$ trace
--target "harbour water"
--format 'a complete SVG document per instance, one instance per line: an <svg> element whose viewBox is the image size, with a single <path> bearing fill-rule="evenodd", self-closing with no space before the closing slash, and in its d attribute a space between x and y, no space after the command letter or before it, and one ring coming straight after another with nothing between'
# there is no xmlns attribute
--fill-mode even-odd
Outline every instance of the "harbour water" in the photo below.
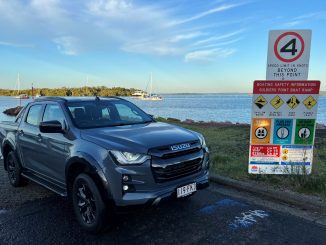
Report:
<svg viewBox="0 0 326 245"><path fill-rule="evenodd" d="M204 122L212 121L223 122L228 121L234 123L250 123L252 97L247 94L187 94L183 95L171 94L166 94L163 101L144 101L132 98L126 98L136 104L146 112L155 116L158 116L166 118L170 117L180 119L180 120L191 119L197 121L206 121ZM1 112L8 108L14 107L20 104L19 100L12 97L0 97L0 120L11 120L15 119L6 115ZM319 99L319 104L317 122L326 125L326 97L322 95ZM23 106L31 100L21 100Z"/></svg>

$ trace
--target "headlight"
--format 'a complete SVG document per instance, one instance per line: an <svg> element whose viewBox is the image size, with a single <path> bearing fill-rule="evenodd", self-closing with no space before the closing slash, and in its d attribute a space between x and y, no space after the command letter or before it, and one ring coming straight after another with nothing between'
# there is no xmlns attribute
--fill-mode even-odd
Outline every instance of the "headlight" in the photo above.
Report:
<svg viewBox="0 0 326 245"><path fill-rule="evenodd" d="M146 160L150 159L150 156L136 153L125 152L115 151L110 151L115 158L119 163L123 165L141 164L145 162Z"/></svg>
<svg viewBox="0 0 326 245"><path fill-rule="evenodd" d="M199 137L199 139L201 144L203 148L206 148L206 144L205 139L201 134Z"/></svg>

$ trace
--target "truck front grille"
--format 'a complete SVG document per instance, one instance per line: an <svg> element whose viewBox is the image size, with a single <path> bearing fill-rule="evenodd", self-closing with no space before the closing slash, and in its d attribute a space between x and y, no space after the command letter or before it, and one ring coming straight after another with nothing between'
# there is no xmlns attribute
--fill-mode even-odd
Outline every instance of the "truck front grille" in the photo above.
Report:
<svg viewBox="0 0 326 245"><path fill-rule="evenodd" d="M179 163L167 165L161 164L163 165L157 164L152 164L152 169L154 177L156 181L156 182L160 183L173 180L190 175L200 172L200 171L202 167L202 157L199 157L194 159L185 161Z"/></svg>

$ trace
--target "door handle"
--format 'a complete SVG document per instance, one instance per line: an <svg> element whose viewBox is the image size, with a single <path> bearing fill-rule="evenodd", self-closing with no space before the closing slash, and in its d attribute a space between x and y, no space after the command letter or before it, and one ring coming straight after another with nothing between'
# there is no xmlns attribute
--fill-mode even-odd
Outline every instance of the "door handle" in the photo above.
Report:
<svg viewBox="0 0 326 245"><path fill-rule="evenodd" d="M25 135L24 134L24 131L23 130L19 130L18 134L21 136Z"/></svg>

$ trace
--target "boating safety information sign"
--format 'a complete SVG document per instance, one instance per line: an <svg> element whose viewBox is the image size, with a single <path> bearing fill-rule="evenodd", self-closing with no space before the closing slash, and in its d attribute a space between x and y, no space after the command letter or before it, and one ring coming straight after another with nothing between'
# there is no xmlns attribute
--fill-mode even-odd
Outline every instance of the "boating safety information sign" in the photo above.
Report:
<svg viewBox="0 0 326 245"><path fill-rule="evenodd" d="M267 63L267 67L266 80L307 80L308 78L309 62L310 54L311 34L311 30L272 30L269 34L268 56Z"/></svg>
<svg viewBox="0 0 326 245"><path fill-rule="evenodd" d="M320 89L320 81L268 80L262 81L255 81L254 84L252 104L252 118L250 140L249 173L256 174L301 174L303 173L310 174L313 160L313 148L315 133L319 91Z"/></svg>

